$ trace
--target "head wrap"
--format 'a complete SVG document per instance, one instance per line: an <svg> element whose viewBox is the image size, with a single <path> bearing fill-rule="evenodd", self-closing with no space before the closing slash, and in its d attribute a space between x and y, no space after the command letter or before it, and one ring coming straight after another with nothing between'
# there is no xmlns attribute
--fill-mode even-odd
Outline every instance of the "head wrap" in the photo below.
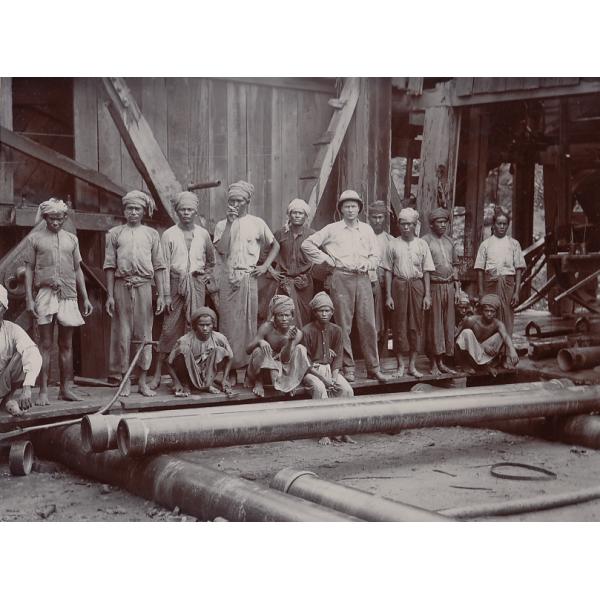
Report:
<svg viewBox="0 0 600 600"><path fill-rule="evenodd" d="M54 213L62 213L66 214L68 211L68 205L64 201L53 197L48 200L41 203L38 208L35 219L35 224L39 223L43 219L44 215Z"/></svg>
<svg viewBox="0 0 600 600"><path fill-rule="evenodd" d="M371 215L387 215L388 209L384 201L376 201L368 207L368 213Z"/></svg>
<svg viewBox="0 0 600 600"><path fill-rule="evenodd" d="M134 205L139 206L146 210L149 217L151 217L156 207L155 203L152 197L142 191L134 190L127 193L122 199L122 204L124 208L128 205Z"/></svg>
<svg viewBox="0 0 600 600"><path fill-rule="evenodd" d="M429 217L429 221L430 223L437 219L443 219L450 220L450 215L449 211L441 207L437 207L430 212Z"/></svg>
<svg viewBox="0 0 600 600"><path fill-rule="evenodd" d="M339 200L337 204L337 209L340 210L342 206L345 201L354 201L358 203L360 207L359 213L363 211L364 205L362 200L357 192L353 190L345 190L340 196Z"/></svg>
<svg viewBox="0 0 600 600"><path fill-rule="evenodd" d="M305 212L308 217L310 212L310 208L308 204L302 199L297 198L292 200L288 206L287 212L288 216L291 211L301 211Z"/></svg>
<svg viewBox="0 0 600 600"><path fill-rule="evenodd" d="M500 298L495 294L487 294L481 298L480 303L481 306L490 306L497 310L500 308L501 304Z"/></svg>
<svg viewBox="0 0 600 600"><path fill-rule="evenodd" d="M227 198L241 198L249 202L252 197L254 193L254 186L246 181L241 180L235 183L234 183L229 186L228 191Z"/></svg>
<svg viewBox="0 0 600 600"><path fill-rule="evenodd" d="M187 191L182 191L174 198L173 202L173 206L175 210L179 210L181 208L191 208L197 211L199 208L199 200L197 196L193 192Z"/></svg>
<svg viewBox="0 0 600 600"><path fill-rule="evenodd" d="M216 314L213 310L208 307L204 306L197 309L191 314L190 320L193 327L195 327L199 318L204 317L202 316L207 316L211 317L214 327L218 326L217 325L217 318Z"/></svg>
<svg viewBox="0 0 600 600"><path fill-rule="evenodd" d="M2 304L7 310L8 306L8 293L6 288L0 284L0 304Z"/></svg>
<svg viewBox="0 0 600 600"><path fill-rule="evenodd" d="M271 319L277 314L288 310L293 313L295 308L293 300L290 297L282 295L274 295L269 304L269 315Z"/></svg>
<svg viewBox="0 0 600 600"><path fill-rule="evenodd" d="M408 221L412 223L416 223L419 219L419 213L412 208L408 207L399 211L398 218L399 222L403 220Z"/></svg>
<svg viewBox="0 0 600 600"><path fill-rule="evenodd" d="M469 296L466 292L462 291L460 291L457 302L459 303L457 304L469 304L470 306L470 300Z"/></svg>
<svg viewBox="0 0 600 600"><path fill-rule="evenodd" d="M325 292L320 292L313 297L313 298L309 303L309 307L313 310L318 310L324 307L328 307L332 309L334 308L333 303L329 295Z"/></svg>

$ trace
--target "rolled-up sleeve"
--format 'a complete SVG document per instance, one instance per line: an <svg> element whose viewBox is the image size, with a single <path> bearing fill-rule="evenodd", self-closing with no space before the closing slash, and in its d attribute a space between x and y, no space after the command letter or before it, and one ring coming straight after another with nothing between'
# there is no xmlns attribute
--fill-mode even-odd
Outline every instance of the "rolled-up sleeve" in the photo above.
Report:
<svg viewBox="0 0 600 600"><path fill-rule="evenodd" d="M301 244L301 248L307 258L315 264L329 263L330 257L319 248L325 244L328 239L328 228L327 226L307 237Z"/></svg>
<svg viewBox="0 0 600 600"><path fill-rule="evenodd" d="M479 247L477 255L474 266L474 269L485 270L486 265L487 261L487 244L485 240Z"/></svg>
<svg viewBox="0 0 600 600"><path fill-rule="evenodd" d="M105 243L105 258L103 266L104 270L117 268L116 257L116 237L114 231L110 231L106 234Z"/></svg>
<svg viewBox="0 0 600 600"><path fill-rule="evenodd" d="M23 371L25 375L23 385L33 387L40 372L42 365L42 357L36 345L33 341L23 329L15 327L14 331L16 350L21 355L22 361Z"/></svg>

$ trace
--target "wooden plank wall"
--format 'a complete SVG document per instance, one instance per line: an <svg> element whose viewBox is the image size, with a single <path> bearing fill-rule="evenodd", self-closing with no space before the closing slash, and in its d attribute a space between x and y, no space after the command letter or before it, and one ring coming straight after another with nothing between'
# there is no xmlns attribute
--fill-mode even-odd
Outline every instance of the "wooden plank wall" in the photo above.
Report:
<svg viewBox="0 0 600 600"><path fill-rule="evenodd" d="M492 77L487 78L455 78L456 94L461 97L466 96L489 93L504 92L552 87L557 87L577 85L580 81L580 78L523 78L510 77L506 78Z"/></svg>
<svg viewBox="0 0 600 600"><path fill-rule="evenodd" d="M240 179L247 179L256 187L251 212L265 219L274 230L284 223L286 205L295 197L308 197L311 187L297 177L311 164L317 151L312 143L325 131L333 110L326 102L335 95L335 91L300 90L228 80L195 78L128 78L127 82L176 176L183 185L211 179L221 179L222 187L199 192L201 211L211 226L224 216L227 184ZM82 159L127 188L144 187L141 177L130 158L107 111L98 81L92 78L76 79L76 151L76 159ZM99 211L107 210L107 199L100 196ZM111 210L118 209L118 201L110 200Z"/></svg>

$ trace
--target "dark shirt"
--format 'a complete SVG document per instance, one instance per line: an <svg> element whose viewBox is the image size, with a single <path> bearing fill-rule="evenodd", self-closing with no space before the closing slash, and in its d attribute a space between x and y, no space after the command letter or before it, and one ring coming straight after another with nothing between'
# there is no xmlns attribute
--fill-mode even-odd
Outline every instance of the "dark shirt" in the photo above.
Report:
<svg viewBox="0 0 600 600"><path fill-rule="evenodd" d="M284 227L275 233L275 238L280 245L280 250L276 260L277 268L289 277L293 277L308 272L312 266L312 262L307 258L301 247L302 242L315 231L308 227L304 226L299 235L294 236L291 229L287 232Z"/></svg>
<svg viewBox="0 0 600 600"><path fill-rule="evenodd" d="M330 364L332 372L341 369L343 356L342 335L342 331L340 327L334 324L328 323L323 330L318 324L313 321L303 327L302 330L303 335L302 344L306 347L309 358L313 363L326 364ZM335 353L335 358L330 356L329 349Z"/></svg>

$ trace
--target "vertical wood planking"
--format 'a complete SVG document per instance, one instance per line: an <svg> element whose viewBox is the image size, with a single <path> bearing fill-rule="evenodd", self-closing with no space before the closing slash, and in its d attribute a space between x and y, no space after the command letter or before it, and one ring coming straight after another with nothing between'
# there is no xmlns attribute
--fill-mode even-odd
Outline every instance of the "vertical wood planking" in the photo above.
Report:
<svg viewBox="0 0 600 600"><path fill-rule="evenodd" d="M142 177L132 159L126 146L124 141L121 141L121 181L124 187L129 190L138 189L147 189L144 185ZM126 82L138 106L143 110L141 102L141 95L143 83L141 78L127 78Z"/></svg>
<svg viewBox="0 0 600 600"><path fill-rule="evenodd" d="M155 78L144 78L142 82L141 105L140 105L142 112L153 132L154 137L159 145L166 158L168 154L167 118L168 114L166 78Z"/></svg>
<svg viewBox="0 0 600 600"><path fill-rule="evenodd" d="M98 167L99 171L116 182L121 182L122 159L121 154L121 136L107 107L107 100L99 94L98 109ZM121 204L120 199L111 194L99 191L100 205L100 212L115 213L121 213Z"/></svg>
<svg viewBox="0 0 600 600"><path fill-rule="evenodd" d="M276 228L276 224L274 207L282 204L283 200L283 177L282 179L283 165L282 129L283 123L283 90L278 88L273 88L271 104L272 108L271 145L271 159L270 163L271 185L271 197L270 206L266 206L264 218L271 228Z"/></svg>
<svg viewBox="0 0 600 600"><path fill-rule="evenodd" d="M239 83L229 82L227 85L227 180L230 183L240 180L247 180L247 132L246 95L247 85Z"/></svg>
<svg viewBox="0 0 600 600"><path fill-rule="evenodd" d="M166 82L167 92L167 160L176 178L184 189L190 183L191 173L189 161L190 151L189 147L190 137L190 84L188 78L167 78Z"/></svg>
<svg viewBox="0 0 600 600"><path fill-rule="evenodd" d="M209 85L207 79L193 78L190 81L189 144L189 154L190 178L192 183L197 183L211 179L209 163L210 144L209 133ZM195 190L200 202L199 214L207 219L207 225L210 209L210 190Z"/></svg>
<svg viewBox="0 0 600 600"><path fill-rule="evenodd" d="M378 78L376 99L375 103L376 109L376 119L377 131L375 139L376 165L375 197L372 200L383 200L389 207L390 201L390 180L391 158L391 125L392 103L391 82L389 78Z"/></svg>
<svg viewBox="0 0 600 600"><path fill-rule="evenodd" d="M298 196L298 166L299 162L298 127L298 92L291 90L282 90L282 106L283 110L282 133L282 195L278 203L275 199L272 206L273 214L272 228L276 230L283 226L285 218L285 208L289 202Z"/></svg>
<svg viewBox="0 0 600 600"><path fill-rule="evenodd" d="M227 160L228 154L227 148L228 144L227 99L228 91L226 82L219 80L209 80L209 100L210 104L209 137L210 149L209 164L211 176L222 181L222 186L210 189L210 221L215 223L224 217L226 212L226 192L229 184Z"/></svg>
<svg viewBox="0 0 600 600"><path fill-rule="evenodd" d="M14 201L14 183L13 174L14 168L12 162L12 152L7 148L0 145L0 204L12 204ZM13 116L12 107L13 103L12 96L12 79L7 77L0 77L0 125L9 129L13 130Z"/></svg>
<svg viewBox="0 0 600 600"><path fill-rule="evenodd" d="M73 108L74 130L74 157L78 162L95 170L98 170L98 131L97 80L93 78L73 78ZM75 180L75 205L77 209L82 210L99 211L99 197L97 189L79 180Z"/></svg>
<svg viewBox="0 0 600 600"><path fill-rule="evenodd" d="M352 164L353 172L350 183L350 187L358 192L367 208L371 199L373 186L371 173L374 173L374 166L371 159L371 147L369 143L371 91L372 82L370 78L362 77L360 83L360 95L354 116L354 120L356 127L354 145L352 149ZM362 215L366 216L366 208Z"/></svg>

